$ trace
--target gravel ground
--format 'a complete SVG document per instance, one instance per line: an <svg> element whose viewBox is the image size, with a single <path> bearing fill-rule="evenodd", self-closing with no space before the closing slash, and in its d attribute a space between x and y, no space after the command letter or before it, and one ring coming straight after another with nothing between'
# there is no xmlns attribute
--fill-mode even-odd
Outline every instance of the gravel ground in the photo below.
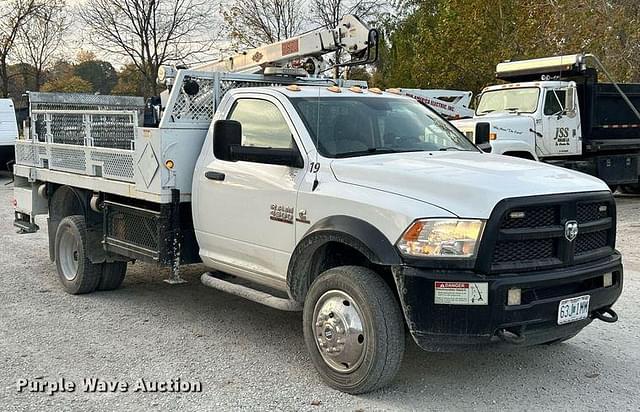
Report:
<svg viewBox="0 0 640 412"><path fill-rule="evenodd" d="M311 364L303 342L300 314L279 312L202 286L198 278L205 268L192 266L184 274L190 283L173 287L161 281L168 273L146 263L131 265L122 290L79 296L66 295L58 285L54 265L48 259L46 231L18 236L12 226L11 188L6 177L0 180L0 329L0 410L149 410L165 409L338 410L616 410L638 410L640 381L640 321L636 293L640 293L640 252L637 244L640 237L640 198L618 197L619 249L624 253L626 265L625 291L616 306L621 321L613 325L595 322L571 341L560 345L529 348L513 352L442 354L424 353L410 343L401 371L389 388L362 396L350 396L325 387L319 380ZM142 378L157 382L175 378L203 383L202 393L97 393L87 393L79 390L83 378L95 378L133 383ZM53 381L62 378L77 383L78 389L70 394L17 393L18 379Z"/></svg>

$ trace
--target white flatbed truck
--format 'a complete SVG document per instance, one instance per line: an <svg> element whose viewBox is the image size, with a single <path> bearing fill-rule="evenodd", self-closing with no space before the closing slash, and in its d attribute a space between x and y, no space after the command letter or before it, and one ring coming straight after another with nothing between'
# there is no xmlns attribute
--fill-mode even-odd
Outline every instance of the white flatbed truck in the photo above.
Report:
<svg viewBox="0 0 640 412"><path fill-rule="evenodd" d="M436 351L523 346L562 341L575 335L594 319L614 322L618 317L611 308L621 293L623 278L621 258L615 247L616 204L606 185L594 177L548 165L483 153L445 120L409 97L313 78L168 68L162 77L171 84L157 127L140 126L142 99L106 96L31 94L31 127L16 144L15 189L15 225L26 233L38 230L34 217L48 214L49 250L63 288L72 295L119 288L124 278L128 262L138 260L172 267L170 282L180 283L179 266L200 261L211 270L201 276L202 283L278 309L303 311L303 332L311 358L321 378L332 387L354 394L374 390L393 380L403 357L406 329L422 349ZM313 53L344 46L360 60L373 39L366 27L352 22L326 34ZM350 46L345 35L355 30L359 40ZM288 52L297 48L291 42L274 49ZM268 65L272 71L297 68Z"/></svg>

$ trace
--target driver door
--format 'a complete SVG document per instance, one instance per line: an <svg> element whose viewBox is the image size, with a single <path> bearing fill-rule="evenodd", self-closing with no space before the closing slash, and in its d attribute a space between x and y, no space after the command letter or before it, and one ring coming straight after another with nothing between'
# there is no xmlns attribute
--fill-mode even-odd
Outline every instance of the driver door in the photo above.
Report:
<svg viewBox="0 0 640 412"><path fill-rule="evenodd" d="M298 189L306 169L251 161L233 161L218 159L213 156L205 166L200 177L199 197L208 201L199 203L205 209L199 211L201 253L206 264L235 275L272 286L280 286L285 281L289 257L295 245L295 211ZM256 94L246 94L235 101L226 115L227 119L238 121L242 128L242 146L278 149L302 147L287 114L281 104L271 96ZM306 159L306 152L301 155Z"/></svg>
<svg viewBox="0 0 640 412"><path fill-rule="evenodd" d="M545 94L543 111L542 116L542 139L538 139L538 146L543 156L559 156L580 154L581 148L581 131L579 117L576 111L569 113L565 111L564 105L567 89L547 89Z"/></svg>

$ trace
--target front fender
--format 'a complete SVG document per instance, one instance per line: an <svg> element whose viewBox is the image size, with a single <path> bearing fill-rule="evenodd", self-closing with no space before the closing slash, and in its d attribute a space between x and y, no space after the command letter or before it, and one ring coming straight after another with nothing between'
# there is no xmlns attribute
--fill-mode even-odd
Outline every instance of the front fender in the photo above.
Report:
<svg viewBox="0 0 640 412"><path fill-rule="evenodd" d="M530 154L536 161L539 160L535 148L535 144L530 144L532 143L519 140L505 139L503 140L499 139L491 142L492 149L491 153L496 154L503 154L511 152L525 152Z"/></svg>
<svg viewBox="0 0 640 412"><path fill-rule="evenodd" d="M400 265L402 261L396 248L378 228L363 220L349 216L332 216L320 220L309 229L293 251L289 264L287 275L287 285L292 298L298 300L302 299L312 280L310 275L313 271L313 258L318 249L330 242L342 243L356 250L366 257L371 263L386 266Z"/></svg>

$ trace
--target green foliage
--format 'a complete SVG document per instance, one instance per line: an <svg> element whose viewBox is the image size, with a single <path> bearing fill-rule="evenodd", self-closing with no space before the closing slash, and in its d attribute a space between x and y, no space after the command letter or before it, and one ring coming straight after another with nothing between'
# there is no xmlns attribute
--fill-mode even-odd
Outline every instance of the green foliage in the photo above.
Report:
<svg viewBox="0 0 640 412"><path fill-rule="evenodd" d="M87 60L77 64L74 68L74 75L79 77L85 80L91 84L93 91L98 92L101 94L109 94L118 81L118 77L116 72L111 63L99 60Z"/></svg>
<svg viewBox="0 0 640 412"><path fill-rule="evenodd" d="M116 85L112 90L112 94L119 95L146 96L150 95L152 91L150 90L145 90L146 83L143 75L134 64L124 65L122 70L118 74L118 81Z"/></svg>
<svg viewBox="0 0 640 412"><path fill-rule="evenodd" d="M501 61L582 52L592 53L599 57L617 81L640 81L640 5L622 0L426 0L410 6L413 12L389 29L387 45L381 53L381 60L373 77L373 83L379 87L450 88L479 91L485 86L495 82L494 72L496 64Z"/></svg>
<svg viewBox="0 0 640 412"><path fill-rule="evenodd" d="M89 93L93 92L93 85L88 81L83 79L78 76L70 76L72 77L63 78L49 81L44 84L41 88L42 91L49 92L80 93Z"/></svg>

